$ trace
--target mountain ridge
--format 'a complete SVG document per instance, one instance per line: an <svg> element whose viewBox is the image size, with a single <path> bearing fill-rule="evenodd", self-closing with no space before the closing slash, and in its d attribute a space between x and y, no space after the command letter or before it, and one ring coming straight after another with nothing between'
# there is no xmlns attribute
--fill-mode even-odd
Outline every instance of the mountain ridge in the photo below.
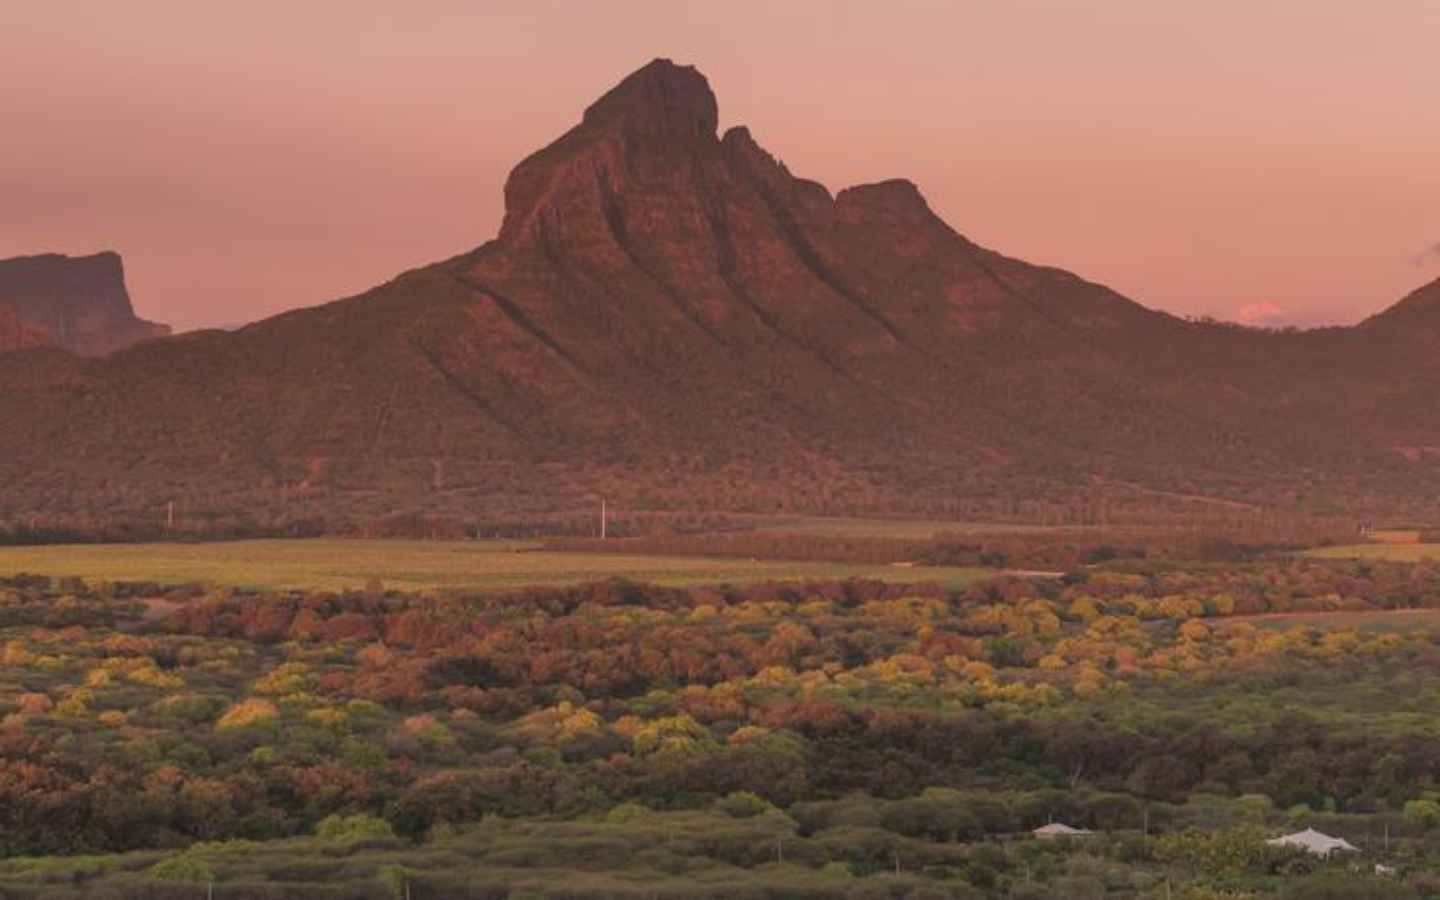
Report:
<svg viewBox="0 0 1440 900"><path fill-rule="evenodd" d="M718 104L700 72L657 59L600 97L568 132L518 164L505 185L506 215L497 237L472 251L404 274L356 297L275 317L230 333L211 332L133 346L102 360L67 360L43 349L0 355L0 415L23 426L0 435L0 516L45 512L125 517L175 499L206 515L270 522L307 518L352 521L401 511L472 518L527 516L574 508L602 494L630 508L987 515L1051 508L1079 517L1104 509L1155 506L1285 509L1321 513L1429 509L1425 488L1437 481L1440 416L1423 398L1440 384L1440 362L1408 328L1359 328L1285 334L1185 322L1060 269L1032 265L974 244L933 213L916 185L899 178L831 191L792 174L741 125L717 135Z"/></svg>

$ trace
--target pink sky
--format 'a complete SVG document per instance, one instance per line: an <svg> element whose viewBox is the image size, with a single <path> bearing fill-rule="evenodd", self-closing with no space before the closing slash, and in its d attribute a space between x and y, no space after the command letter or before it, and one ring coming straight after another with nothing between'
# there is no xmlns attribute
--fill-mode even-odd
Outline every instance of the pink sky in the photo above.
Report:
<svg viewBox="0 0 1440 900"><path fill-rule="evenodd" d="M916 181L937 211L966 236L1010 255L1067 268L1160 309L1271 324L1353 322L1439 275L1440 193L1440 4L1426 0L973 0L731 0L709 3L668 0L5 0L0 19L0 253L122 251L141 314L184 327L248 320L360 291L403 270L472 248L495 234L508 168L573 124L587 104L626 73L659 55L701 67L720 97L722 126L744 123L796 172L832 187L902 175Z"/></svg>

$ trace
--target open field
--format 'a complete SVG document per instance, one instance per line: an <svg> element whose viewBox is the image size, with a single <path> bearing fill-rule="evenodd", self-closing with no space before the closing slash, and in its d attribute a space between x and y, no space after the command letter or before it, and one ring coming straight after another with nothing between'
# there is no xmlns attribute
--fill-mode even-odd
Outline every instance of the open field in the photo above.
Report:
<svg viewBox="0 0 1440 900"><path fill-rule="evenodd" d="M1317 558L1343 559L1382 560L1410 562L1433 560L1440 560L1440 544L1430 543L1423 544L1377 543L1368 543L1320 548L1309 552L1305 555Z"/></svg>
<svg viewBox="0 0 1440 900"><path fill-rule="evenodd" d="M26 573L80 577L90 580L217 584L251 588L336 590L362 587L373 578L397 589L499 589L579 583L621 577L670 586L753 583L768 580L809 580L879 578L894 582L933 582L956 587L985 574L988 570L946 567L915 568L824 562L795 562L541 551L533 544L515 541L316 540L263 540L190 544L168 543L0 547L0 575Z"/></svg>
<svg viewBox="0 0 1440 900"><path fill-rule="evenodd" d="M905 519L812 516L788 516L757 520L753 523L755 530L764 532L821 536L855 538L927 539L944 534L1024 534L1063 531L1067 532L1082 531L1100 526L1051 526L1031 524Z"/></svg>
<svg viewBox="0 0 1440 900"><path fill-rule="evenodd" d="M1440 609L1400 609L1396 610L1375 610L1263 614L1231 617L1224 620L1224 624L1247 623L1264 630L1284 631L1296 628L1323 630L1352 630L1363 633L1404 633L1440 629Z"/></svg>

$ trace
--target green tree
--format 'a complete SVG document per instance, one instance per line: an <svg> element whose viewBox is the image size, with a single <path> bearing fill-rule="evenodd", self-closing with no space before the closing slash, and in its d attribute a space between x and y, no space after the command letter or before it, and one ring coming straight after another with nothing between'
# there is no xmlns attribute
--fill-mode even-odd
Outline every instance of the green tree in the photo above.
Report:
<svg viewBox="0 0 1440 900"><path fill-rule="evenodd" d="M321 820L316 827L316 834L319 838L332 841L347 842L371 839L395 838L395 834L392 827L388 821L368 814L340 815L332 814Z"/></svg>

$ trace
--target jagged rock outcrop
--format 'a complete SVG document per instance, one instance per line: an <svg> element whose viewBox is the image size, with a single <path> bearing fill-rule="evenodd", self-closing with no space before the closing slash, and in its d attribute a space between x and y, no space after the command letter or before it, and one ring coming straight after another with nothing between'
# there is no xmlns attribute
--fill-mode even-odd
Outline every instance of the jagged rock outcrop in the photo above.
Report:
<svg viewBox="0 0 1440 900"><path fill-rule="evenodd" d="M118 254L106 252L80 258L51 254L0 260L0 307L8 308L16 317L42 330L54 344L83 356L102 356L140 341L170 335L170 327L137 318L125 285L122 261Z"/></svg>

